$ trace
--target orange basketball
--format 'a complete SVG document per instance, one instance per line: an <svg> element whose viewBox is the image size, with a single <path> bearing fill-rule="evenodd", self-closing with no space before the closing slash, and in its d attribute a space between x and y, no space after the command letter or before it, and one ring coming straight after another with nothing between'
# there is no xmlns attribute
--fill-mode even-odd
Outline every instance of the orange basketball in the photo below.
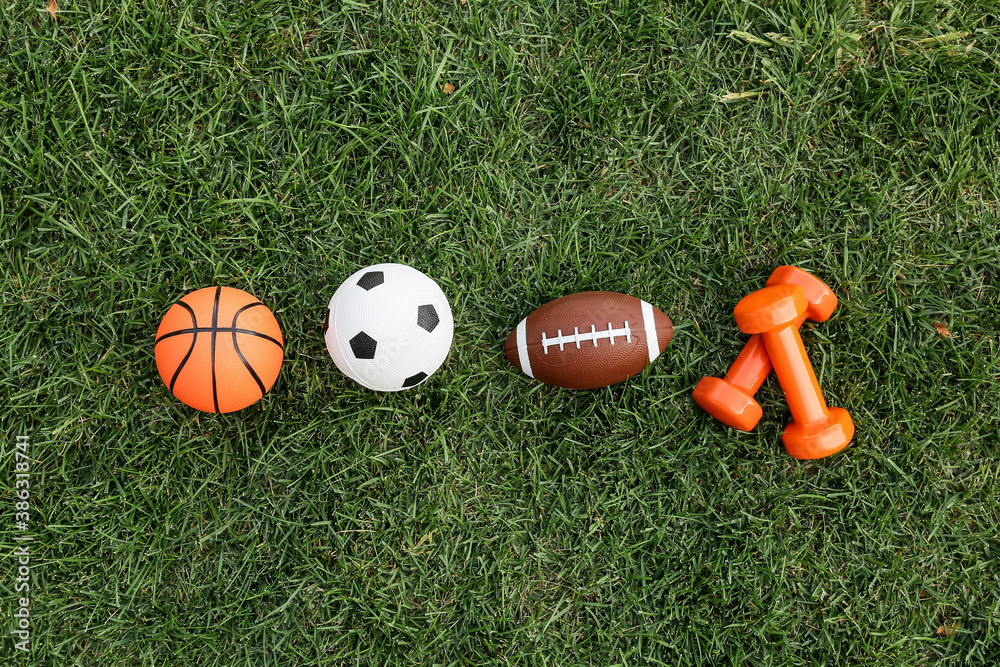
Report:
<svg viewBox="0 0 1000 667"><path fill-rule="evenodd" d="M155 355L158 371L172 393L190 407L209 412L227 413L247 407L262 398L277 379L283 360L283 340L279 326L272 312L255 297L241 290L222 286L200 289L188 294L168 310L157 331L155 342Z"/></svg>

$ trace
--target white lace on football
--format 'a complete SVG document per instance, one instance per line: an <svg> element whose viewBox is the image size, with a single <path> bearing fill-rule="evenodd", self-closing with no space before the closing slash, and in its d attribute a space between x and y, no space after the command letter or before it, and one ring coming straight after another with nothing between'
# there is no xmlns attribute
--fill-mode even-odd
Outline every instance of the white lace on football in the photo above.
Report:
<svg viewBox="0 0 1000 667"><path fill-rule="evenodd" d="M557 336L552 338L547 337L546 333L542 332L541 340L544 353L549 354L549 347L558 345L561 352L565 350L565 344L574 344L577 350L581 348L581 343L592 342L594 348L598 346L598 340L608 339L611 345L615 345L615 338L624 337L628 343L632 343L632 332L627 319L621 328L615 329L610 321L606 330L597 330L595 325L591 325L590 331L581 333L578 327L574 327L574 333L570 335L563 335L561 328L557 332Z"/></svg>

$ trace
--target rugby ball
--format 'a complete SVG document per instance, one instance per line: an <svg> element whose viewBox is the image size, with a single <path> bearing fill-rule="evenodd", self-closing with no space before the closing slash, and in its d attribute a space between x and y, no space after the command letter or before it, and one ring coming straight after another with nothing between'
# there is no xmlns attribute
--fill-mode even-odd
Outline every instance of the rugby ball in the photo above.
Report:
<svg viewBox="0 0 1000 667"><path fill-rule="evenodd" d="M552 385L575 389L591 389L619 383L639 373L663 352L673 335L672 322L665 314L649 303L634 297L614 292L594 291L567 295L540 307L522 320L506 339L504 349L507 360L528 376Z"/></svg>

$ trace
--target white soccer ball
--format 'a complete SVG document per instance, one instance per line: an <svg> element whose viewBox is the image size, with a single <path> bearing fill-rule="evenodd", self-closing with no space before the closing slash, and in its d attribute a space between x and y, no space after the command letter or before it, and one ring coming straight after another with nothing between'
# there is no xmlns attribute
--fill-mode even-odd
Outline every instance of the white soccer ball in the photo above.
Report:
<svg viewBox="0 0 1000 667"><path fill-rule="evenodd" d="M370 266L355 273L342 283L330 300L325 335L328 351L341 371L367 388L379 391L397 391L419 385L438 369L448 355L453 340L454 322L448 299L436 282L421 272L406 265L388 263Z"/></svg>

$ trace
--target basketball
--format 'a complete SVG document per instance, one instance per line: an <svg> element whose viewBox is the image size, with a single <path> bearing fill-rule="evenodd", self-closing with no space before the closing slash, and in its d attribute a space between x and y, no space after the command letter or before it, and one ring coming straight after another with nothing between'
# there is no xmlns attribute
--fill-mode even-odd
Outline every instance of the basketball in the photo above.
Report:
<svg viewBox="0 0 1000 667"><path fill-rule="evenodd" d="M283 360L283 340L279 326L271 310L254 296L238 289L220 286L201 289L188 294L167 311L155 336L155 357L159 374L175 397L187 405L206 412L227 413L247 407L262 398L277 379Z"/></svg>

